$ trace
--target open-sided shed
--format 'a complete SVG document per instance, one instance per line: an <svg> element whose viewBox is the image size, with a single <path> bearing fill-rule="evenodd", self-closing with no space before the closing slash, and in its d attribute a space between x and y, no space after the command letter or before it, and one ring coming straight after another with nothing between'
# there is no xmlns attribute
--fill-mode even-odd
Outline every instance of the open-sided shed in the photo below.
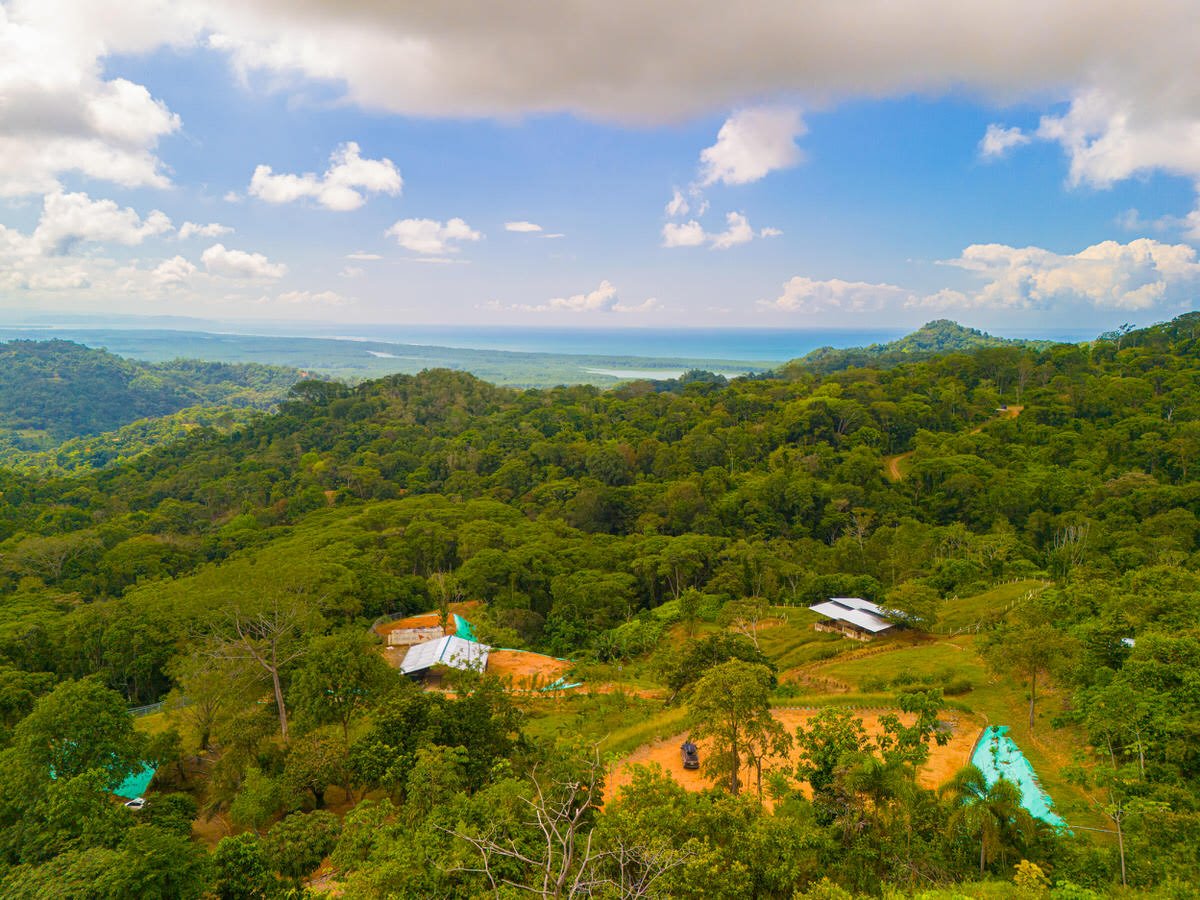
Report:
<svg viewBox="0 0 1200 900"><path fill-rule="evenodd" d="M438 665L467 670L483 671L486 666L490 648L486 645L453 635L447 636L415 645L409 648L400 666L400 671L407 675L420 675Z"/></svg>
<svg viewBox="0 0 1200 900"><path fill-rule="evenodd" d="M809 607L809 609L825 617L826 621L820 622L815 626L817 630L833 631L858 640L867 641L896 629L896 625L884 618L885 611L876 604L861 598L830 598L829 600Z"/></svg>

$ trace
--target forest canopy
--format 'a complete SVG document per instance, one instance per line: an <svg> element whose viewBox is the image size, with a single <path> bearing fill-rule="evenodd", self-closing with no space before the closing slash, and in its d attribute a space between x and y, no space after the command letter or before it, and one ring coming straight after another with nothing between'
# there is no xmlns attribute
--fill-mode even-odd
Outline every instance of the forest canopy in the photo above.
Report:
<svg viewBox="0 0 1200 900"><path fill-rule="evenodd" d="M106 466L72 471L0 471L0 895L270 897L305 884L319 868L348 896L689 896L834 897L927 891L923 896L1107 896L1126 885L1149 896L1188 896L1200 877L1200 312L1081 345L990 344L828 370L794 363L771 375L516 391L443 369L361 383L298 381L272 412L189 429L179 438ZM567 661L582 690L522 691L485 672L427 691L389 667L372 622L454 606L490 646ZM1072 828L1061 831L1029 817L1012 785L962 765L931 786L925 774L949 732L985 720L1010 727ZM129 370L114 358L76 375L110 380L130 403L265 402L289 375L266 368ZM835 595L875 600L908 627L869 648L814 628L810 604ZM705 790L688 790L670 770L637 769L615 793L615 761L688 729L704 739ZM143 811L113 802L111 791L146 761L158 768ZM69 345L31 354L24 384L49 393L55 366L78 355ZM10 426L49 431L53 412L9 400ZM66 430L98 426L102 410L66 409ZM807 708L800 725L780 726L779 709ZM126 709L164 703L136 723Z"/></svg>

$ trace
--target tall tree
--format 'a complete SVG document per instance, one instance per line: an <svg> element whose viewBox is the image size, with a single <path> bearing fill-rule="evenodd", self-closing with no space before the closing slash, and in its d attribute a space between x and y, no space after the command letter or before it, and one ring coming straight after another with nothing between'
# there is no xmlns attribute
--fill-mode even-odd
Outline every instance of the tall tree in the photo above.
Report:
<svg viewBox="0 0 1200 900"><path fill-rule="evenodd" d="M190 728L193 732L199 752L207 752L211 747L213 732L219 723L254 701L262 691L256 671L250 667L258 665L252 661L215 657L208 653L200 652L175 658L168 670L176 682L176 687L168 697L166 707L172 716Z"/></svg>
<svg viewBox="0 0 1200 900"><path fill-rule="evenodd" d="M304 655L308 648L308 640L318 617L311 605L311 599L294 592L277 592L266 598L240 598L228 605L223 622L216 627L209 653L219 659L251 662L259 667L270 681L277 709L281 736L288 740L288 719L282 676L285 669Z"/></svg>
<svg viewBox="0 0 1200 900"><path fill-rule="evenodd" d="M110 787L115 787L141 764L145 740L133 729L133 722L120 695L108 689L93 678L74 682L65 682L37 701L31 713L15 728L13 744L20 762L39 777L67 781L92 770L102 771Z"/></svg>
<svg viewBox="0 0 1200 900"><path fill-rule="evenodd" d="M317 725L336 724L341 727L344 740L348 743L350 724L359 713L378 702L379 698L397 682L398 674L379 655L378 640L356 628L314 639L292 679L288 696L302 717Z"/></svg>
<svg viewBox="0 0 1200 900"><path fill-rule="evenodd" d="M853 716L849 709L842 707L826 707L797 729L796 738L801 752L800 761L797 767L797 778L810 784L815 802L827 808L831 807L834 794L835 776L844 759L868 750L870 746L861 719Z"/></svg>
<svg viewBox="0 0 1200 900"><path fill-rule="evenodd" d="M731 659L712 668L695 683L688 701L688 721L693 739L711 738L710 748L702 764L712 777L726 780L731 794L737 795L741 787L740 772L746 759L756 760L760 771L763 760L784 754L791 738L771 715L769 695L775 677L767 667Z"/></svg>
<svg viewBox="0 0 1200 900"><path fill-rule="evenodd" d="M1037 694L1039 677L1047 674L1064 663L1073 644L1060 630L1045 622L1031 624L1023 622L1013 625L1007 625L989 634L984 643L983 654L990 667L998 673L1015 675L1023 679L1028 687L1028 723L1030 730L1034 731Z"/></svg>

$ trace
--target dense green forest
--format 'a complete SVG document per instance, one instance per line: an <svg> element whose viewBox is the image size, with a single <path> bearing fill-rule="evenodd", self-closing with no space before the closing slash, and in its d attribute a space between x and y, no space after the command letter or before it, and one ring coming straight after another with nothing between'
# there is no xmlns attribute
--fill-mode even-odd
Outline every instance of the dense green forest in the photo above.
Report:
<svg viewBox="0 0 1200 900"><path fill-rule="evenodd" d="M186 408L207 405L266 408L279 401L299 378L298 370L255 364L232 364L182 360L158 363L140 363L67 341L16 341L0 344L0 433L5 447L20 450L45 450L65 440L112 431L137 420L174 414Z"/></svg>
<svg viewBox="0 0 1200 900"><path fill-rule="evenodd" d="M344 897L816 897L1195 897L1200 861L1200 312L1082 345L983 345L911 361L832 367L789 365L773 376L732 380L695 374L673 381L515 391L444 369L350 385L301 380L273 414L191 428L179 439L95 471L0 472L0 895L7 897L271 897L335 888ZM442 610L465 601L481 641L571 659L580 690L516 691L489 673L448 675L444 691L423 690L388 665L370 625L381 616ZM1019 790L970 766L925 784L949 721L1009 725L1070 827L1058 830L1028 815ZM869 647L814 629L807 605L833 595L875 599L908 628ZM682 731L704 738L707 790L687 790L671 771L638 768L616 793L616 761ZM142 810L123 808L109 793L146 762L158 768ZM782 710L808 710L797 729L779 725ZM135 721L126 709L162 701L162 708Z"/></svg>
<svg viewBox="0 0 1200 900"><path fill-rule="evenodd" d="M944 319L931 321L908 335L887 343L851 348L820 347L790 365L827 373L847 368L864 366L885 367L925 359L941 354L991 347L1045 348L1051 342L1001 338Z"/></svg>

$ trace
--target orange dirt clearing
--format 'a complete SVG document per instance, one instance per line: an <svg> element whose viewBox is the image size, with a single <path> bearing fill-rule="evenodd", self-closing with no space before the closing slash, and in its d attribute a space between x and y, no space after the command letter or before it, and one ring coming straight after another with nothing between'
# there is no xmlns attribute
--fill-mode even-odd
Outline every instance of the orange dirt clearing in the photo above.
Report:
<svg viewBox="0 0 1200 900"><path fill-rule="evenodd" d="M688 790L699 791L715 786L715 782L704 775L702 770L684 770L681 761L680 746L688 736L683 732L670 738L644 745L615 765L608 781L607 796L616 796L632 782L632 766L657 764L671 778ZM949 741L944 747L930 743L930 758L918 773L918 783L924 787L935 788L949 780L952 775L967 764L983 726L957 713L957 721L948 716L954 727ZM773 715L793 737L800 724L806 724L818 710L782 708L773 710ZM856 713L869 737L881 733L880 717L881 713ZM772 761L771 767L794 769L801 758L798 748L793 744L786 763L781 760ZM746 767L741 773L743 789L750 792L756 790L756 778L752 768ZM697 741L702 766L711 748L711 741ZM913 716L895 711L903 723L911 724ZM808 785L803 785L803 791L808 794ZM769 797L763 800L769 806Z"/></svg>
<svg viewBox="0 0 1200 900"><path fill-rule="evenodd" d="M429 628L438 626L440 618L439 612L433 611L377 624L373 630L384 639L392 631L416 628ZM457 614L468 619L467 613L481 605L479 601L464 601L450 604L451 618L448 619L445 630L447 634L453 634L455 629L452 615Z"/></svg>
<svg viewBox="0 0 1200 900"><path fill-rule="evenodd" d="M571 662L531 652L511 650L493 650L489 652L486 670L488 674L499 676L511 689L528 690L544 687L565 676L572 666Z"/></svg>

